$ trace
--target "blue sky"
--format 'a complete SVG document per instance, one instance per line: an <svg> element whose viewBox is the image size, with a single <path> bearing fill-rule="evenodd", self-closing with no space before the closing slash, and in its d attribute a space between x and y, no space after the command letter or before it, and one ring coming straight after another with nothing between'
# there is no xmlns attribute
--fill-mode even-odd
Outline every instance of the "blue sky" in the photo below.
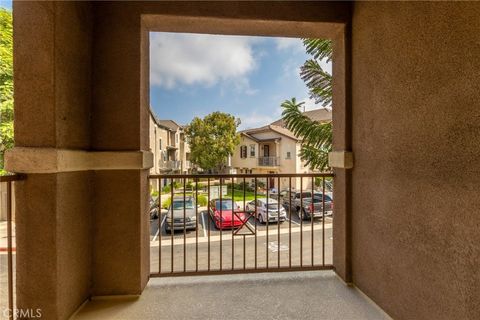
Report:
<svg viewBox="0 0 480 320"><path fill-rule="evenodd" d="M6 8L10 10L12 9L12 1L10 1L0 0L0 7Z"/></svg>
<svg viewBox="0 0 480 320"><path fill-rule="evenodd" d="M309 97L308 90L299 75L299 68L308 57L300 39L284 38L169 33L150 33L150 94L151 106L158 117L164 119L172 119L181 124L187 124L196 116L202 117L214 111L220 111L230 113L241 119L240 130L265 125L281 117L280 103L295 96L299 101L305 101L306 110L320 108ZM0 6L8 9L12 8L12 1L0 0ZM331 73L331 63L322 63L323 68Z"/></svg>
<svg viewBox="0 0 480 320"><path fill-rule="evenodd" d="M196 116L202 117L214 111L228 112L241 119L240 129L250 128L265 125L281 117L281 103L285 100L294 97L301 101L306 101L306 110L318 108L309 97L307 88L299 75L299 67L311 56L306 55L301 39L287 38L254 37L169 33L150 33L150 94L152 107L157 116L163 119L172 119L181 124L187 124ZM331 73L331 64L323 63L323 67Z"/></svg>

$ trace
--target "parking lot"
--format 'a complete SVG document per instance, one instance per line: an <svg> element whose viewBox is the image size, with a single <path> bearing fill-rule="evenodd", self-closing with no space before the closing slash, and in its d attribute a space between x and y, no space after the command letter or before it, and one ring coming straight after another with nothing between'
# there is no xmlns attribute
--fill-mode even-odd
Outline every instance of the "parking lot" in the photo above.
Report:
<svg viewBox="0 0 480 320"><path fill-rule="evenodd" d="M198 226L196 230L177 231L172 234L165 230L166 210L162 210L159 219L151 220L151 271L167 273L173 269L175 272L217 270L266 268L306 266L318 265L331 263L332 241L332 217L326 217L324 222L320 219L300 221L295 212L290 215L287 210L287 220L279 224L275 222L261 225L256 218L250 217L244 227L238 231L230 229L220 230L216 228L208 214L207 208L198 208ZM161 254L161 270L159 264Z"/></svg>

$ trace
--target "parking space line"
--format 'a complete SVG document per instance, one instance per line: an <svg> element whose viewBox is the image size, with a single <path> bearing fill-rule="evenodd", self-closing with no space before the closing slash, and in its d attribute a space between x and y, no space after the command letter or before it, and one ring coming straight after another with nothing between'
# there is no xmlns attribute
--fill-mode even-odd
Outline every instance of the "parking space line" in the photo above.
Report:
<svg viewBox="0 0 480 320"><path fill-rule="evenodd" d="M219 235L215 235L210 237L210 241L213 242L223 241L223 242L231 240L232 234L228 233L223 235L221 240ZM183 245L184 241L182 236L182 238L175 238L174 245ZM161 246L171 246L171 239L162 240ZM262 230L258 230L257 233L258 237L266 237L266 231ZM187 238L186 241L187 244L194 244L196 241L195 237ZM280 234L288 234L290 229L285 228L280 230ZM300 227L292 228L292 234L295 233L301 232ZM315 231L322 230L324 226L320 225L315 225L314 228ZM269 237L272 236L277 235L277 230L270 230ZM333 225L330 223L325 224L325 229L332 229ZM197 243L204 243L208 241L208 240L204 238L200 238ZM151 243L150 246L155 247L159 245L158 241L155 243ZM304 230L305 232L310 230Z"/></svg>
<svg viewBox="0 0 480 320"><path fill-rule="evenodd" d="M299 225L301 224L293 220L291 220L287 218L286 219L287 221L291 221L293 223L297 225Z"/></svg>
<svg viewBox="0 0 480 320"><path fill-rule="evenodd" d="M202 212L201 216L202 218L202 223L203 237L207 237L206 230L206 228L204 216L205 212Z"/></svg>
<svg viewBox="0 0 480 320"><path fill-rule="evenodd" d="M160 225L160 228L158 228L156 233L154 237L151 241L156 241L157 238L162 229L163 229L163 225L166 219L167 215L166 213Z"/></svg>

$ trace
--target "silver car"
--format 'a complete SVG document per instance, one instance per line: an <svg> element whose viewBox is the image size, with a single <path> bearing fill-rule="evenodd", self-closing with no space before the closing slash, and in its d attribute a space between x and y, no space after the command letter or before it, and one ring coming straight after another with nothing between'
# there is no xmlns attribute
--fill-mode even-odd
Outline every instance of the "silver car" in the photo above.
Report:
<svg viewBox="0 0 480 320"><path fill-rule="evenodd" d="M183 196L180 197L174 197L168 210L166 220L165 227L167 231L183 230L187 230L196 229L197 222L196 217L196 205L194 197L186 197L184 202Z"/></svg>
<svg viewBox="0 0 480 320"><path fill-rule="evenodd" d="M256 217L261 224L267 222L281 222L285 221L287 216L284 208L280 205L277 200L268 198L268 205L266 198L260 198L255 201L255 200L248 203L246 209L250 212L255 212L255 206L256 208Z"/></svg>

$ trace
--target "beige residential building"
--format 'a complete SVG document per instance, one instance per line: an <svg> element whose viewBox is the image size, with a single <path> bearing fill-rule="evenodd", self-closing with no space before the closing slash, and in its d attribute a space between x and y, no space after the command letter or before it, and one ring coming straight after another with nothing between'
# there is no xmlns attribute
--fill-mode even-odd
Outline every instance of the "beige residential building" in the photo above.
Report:
<svg viewBox="0 0 480 320"><path fill-rule="evenodd" d="M241 142L237 147L232 157L231 162L232 171L238 173L251 173L255 174L280 173L307 173L311 171L299 157L301 142L292 132L285 127L283 120L280 119L268 125L262 127L241 131ZM311 119L318 121L331 121L331 111L327 109L317 109L303 113ZM280 178L280 188L279 188L277 179L273 178L269 178L268 187L279 189L287 188L289 183L288 178ZM302 188L311 188L311 179L304 178ZM300 179L292 179L292 186L296 189L300 189Z"/></svg>
<svg viewBox="0 0 480 320"><path fill-rule="evenodd" d="M184 174L189 173L191 168L190 159L190 149L188 144L185 140L185 134L182 126L171 120L163 120L159 119L150 111L149 129L150 141L150 149L153 154L154 160L154 164L150 171L151 174ZM165 181L162 181L162 186L164 185Z"/></svg>

